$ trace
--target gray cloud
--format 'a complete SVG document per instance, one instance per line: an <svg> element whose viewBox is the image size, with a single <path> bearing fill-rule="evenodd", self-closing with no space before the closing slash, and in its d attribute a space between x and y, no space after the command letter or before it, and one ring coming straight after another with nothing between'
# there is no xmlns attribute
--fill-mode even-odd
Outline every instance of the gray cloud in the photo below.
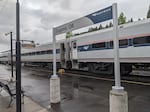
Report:
<svg viewBox="0 0 150 112"><path fill-rule="evenodd" d="M1 11L0 16L1 14L0 19L0 31L7 30L5 31L10 30L14 27L15 21L15 15L14 17L15 13L15 4L12 2L9 3L9 1L6 5L5 3L5 8Z"/></svg>
<svg viewBox="0 0 150 112"><path fill-rule="evenodd" d="M48 0L49 5L54 5L55 4L56 5L57 3L57 7L58 6L62 9L66 9L64 10L69 9L70 9L71 0Z"/></svg>
<svg viewBox="0 0 150 112"><path fill-rule="evenodd" d="M118 3L118 12L124 12L128 19L132 17L135 19L145 17L147 12L150 1L146 0L113 0L115 1L107 0L103 1L99 0L78 0L80 1L74 0L27 0L23 0L23 2L20 0L21 2L21 11L20 9L21 15L21 21L20 27L21 25L21 39L29 39L34 40L39 43L44 43L52 40L51 35L52 37L52 33L51 31L53 26L57 26L73 20L88 14L96 11L105 7L112 5L113 1ZM16 5L15 7L16 0L8 0L8 1L3 11L0 11L0 34L3 34L7 32L12 31L14 32L14 39L15 37L15 23ZM6 38L0 39L0 51L9 48L9 39L7 36ZM0 10L4 3L4 0L2 1L0 0Z"/></svg>
<svg viewBox="0 0 150 112"><path fill-rule="evenodd" d="M70 3L71 5L71 1L69 0L62 0L60 3L60 5L62 8L63 9L69 10L71 7Z"/></svg>

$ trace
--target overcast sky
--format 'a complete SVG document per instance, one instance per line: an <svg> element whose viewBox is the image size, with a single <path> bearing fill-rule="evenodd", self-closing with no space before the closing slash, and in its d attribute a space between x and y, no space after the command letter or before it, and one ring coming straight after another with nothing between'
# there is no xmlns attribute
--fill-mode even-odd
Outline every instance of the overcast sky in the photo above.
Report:
<svg viewBox="0 0 150 112"><path fill-rule="evenodd" d="M32 40L33 40L37 43L43 44L52 41L52 27L60 25L73 20L91 13L101 9L109 6L113 4L111 3L117 2L118 4L118 12L124 12L124 13L128 20L132 17L135 21L139 18L146 18L147 11L150 4L150 0L20 0L21 10L20 9L21 17L21 39ZM0 51L8 50L10 46L10 40L9 36L5 36L5 33L12 31L13 33L13 38L15 38L16 34L15 18L16 2L18 0L0 0Z"/></svg>

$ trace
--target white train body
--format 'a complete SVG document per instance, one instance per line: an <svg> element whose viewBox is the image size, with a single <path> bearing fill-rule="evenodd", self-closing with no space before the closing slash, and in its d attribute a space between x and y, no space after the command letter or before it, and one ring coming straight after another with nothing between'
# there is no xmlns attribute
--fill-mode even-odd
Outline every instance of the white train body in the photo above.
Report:
<svg viewBox="0 0 150 112"><path fill-rule="evenodd" d="M59 67L72 69L71 68L75 69L88 68L88 70L94 72L98 72L102 71L102 73L112 73L113 71L114 53L113 49L113 45L114 35L113 28L107 28L109 29L105 29L80 35L76 36L63 40L57 42L56 48L56 52L57 64ZM120 45L119 50L119 54L121 66L122 70L126 71L131 72L132 68L132 65L137 65L142 64L150 67L150 19L140 21L127 24L120 26L119 27L119 43ZM53 49L52 42L48 44L42 45L32 49L22 50L22 55L21 59L23 63L41 64L41 65L45 66L50 65L48 66L52 66L53 56ZM0 61L7 61L6 57L0 56Z"/></svg>
<svg viewBox="0 0 150 112"><path fill-rule="evenodd" d="M120 45L119 54L120 58L120 62L125 62L130 63L134 62L141 63L150 63L150 33L150 29L149 31L150 25L150 20L146 20L148 21L142 21L135 23L127 24L123 26L119 26L121 27L119 30L119 40L124 41L122 44L125 44L121 46ZM112 42L114 38L112 28L108 29L102 30L95 32L94 32L76 37L71 39L73 40L77 40L77 46L83 46L84 49L85 47L85 51L78 52L78 59L79 61L100 62L112 62L114 61L113 50L109 45L110 45L110 42ZM95 43L105 43L105 46L101 45L104 47L94 49L90 48L90 45L92 45ZM135 42L134 39L138 39L138 37L140 42L140 38L141 38L141 41L147 41L143 39L141 37L147 37L144 39L149 39L149 40L147 40L149 43L142 42L136 43L138 44L132 43ZM125 40L126 41L128 42L126 44Z"/></svg>

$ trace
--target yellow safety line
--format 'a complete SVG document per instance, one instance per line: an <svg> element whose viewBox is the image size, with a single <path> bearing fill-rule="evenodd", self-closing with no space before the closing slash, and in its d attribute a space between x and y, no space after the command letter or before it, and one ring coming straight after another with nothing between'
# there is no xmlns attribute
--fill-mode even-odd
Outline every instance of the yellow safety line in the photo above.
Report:
<svg viewBox="0 0 150 112"><path fill-rule="evenodd" d="M133 84L143 85L148 86L150 86L150 83L138 82L134 81L122 80L121 81L121 82Z"/></svg>
<svg viewBox="0 0 150 112"><path fill-rule="evenodd" d="M63 75L67 75L79 77L80 76L82 77L94 79L101 80L114 82L115 80L114 79L104 78L97 77L91 76L79 75L72 74L68 73L64 73ZM132 84L136 84L141 85L150 86L150 83L138 82L134 81L122 80L121 81L121 82L126 83ZM42 71L46 72L50 72L52 71L46 70L38 70L30 68L29 69L36 71Z"/></svg>

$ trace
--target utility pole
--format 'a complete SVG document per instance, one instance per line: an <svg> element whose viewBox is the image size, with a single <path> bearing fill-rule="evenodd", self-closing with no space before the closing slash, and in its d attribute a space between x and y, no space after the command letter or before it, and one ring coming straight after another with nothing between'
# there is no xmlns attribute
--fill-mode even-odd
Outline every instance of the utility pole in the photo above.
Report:
<svg viewBox="0 0 150 112"><path fill-rule="evenodd" d="M19 4L19 0L17 0L16 7L16 112L21 112L22 111L21 108L21 56L20 53L21 55L20 50L21 52L20 47L20 9L18 8L20 8Z"/></svg>

